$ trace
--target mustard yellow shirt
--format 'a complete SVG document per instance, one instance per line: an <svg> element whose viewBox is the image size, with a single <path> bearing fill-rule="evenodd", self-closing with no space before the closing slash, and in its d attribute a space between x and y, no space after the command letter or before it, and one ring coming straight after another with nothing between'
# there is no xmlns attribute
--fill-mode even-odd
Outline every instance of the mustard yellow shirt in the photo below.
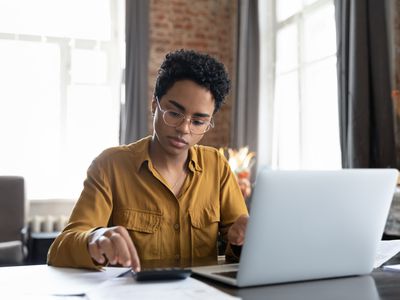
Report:
<svg viewBox="0 0 400 300"><path fill-rule="evenodd" d="M184 260L217 256L217 243L218 231L225 238L230 225L241 215L248 213L246 206L235 177L224 157L214 148L195 145L189 150L188 175L177 198L173 193L166 182L155 169L149 155L150 136L131 144L107 149L94 160L88 170L82 193L74 208L67 226L54 242L49 250L48 257L48 265L93 268L98 267L90 257L87 247L89 234L98 227L124 226L128 231L135 245L141 260Z"/></svg>

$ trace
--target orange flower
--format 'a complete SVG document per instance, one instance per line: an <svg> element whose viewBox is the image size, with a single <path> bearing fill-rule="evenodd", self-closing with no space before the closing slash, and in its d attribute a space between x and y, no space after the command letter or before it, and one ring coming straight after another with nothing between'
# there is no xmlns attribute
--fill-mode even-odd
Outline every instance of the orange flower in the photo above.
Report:
<svg viewBox="0 0 400 300"><path fill-rule="evenodd" d="M229 148L226 149L222 148L219 149L220 153L226 156L229 164L233 172L240 178L250 178L250 172L251 168L254 163L255 159L255 152L249 152L248 147L244 147L237 150Z"/></svg>

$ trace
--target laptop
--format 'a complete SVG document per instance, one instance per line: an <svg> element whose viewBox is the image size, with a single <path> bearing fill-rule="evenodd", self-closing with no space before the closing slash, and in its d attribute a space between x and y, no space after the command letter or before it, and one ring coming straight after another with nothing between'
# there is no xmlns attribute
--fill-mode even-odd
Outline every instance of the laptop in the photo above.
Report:
<svg viewBox="0 0 400 300"><path fill-rule="evenodd" d="M258 175L253 193L249 222L239 264L196 267L192 268L193 273L240 287L329 278L367 274L372 271L378 244L381 239L397 181L398 171L394 169L352 169L329 171L272 171L264 168Z"/></svg>

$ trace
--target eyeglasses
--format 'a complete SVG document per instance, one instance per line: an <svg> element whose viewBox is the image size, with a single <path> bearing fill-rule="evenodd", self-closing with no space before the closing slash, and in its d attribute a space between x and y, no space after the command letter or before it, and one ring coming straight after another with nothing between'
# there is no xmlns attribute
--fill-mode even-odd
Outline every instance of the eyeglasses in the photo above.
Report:
<svg viewBox="0 0 400 300"><path fill-rule="evenodd" d="M200 135L205 133L209 130L214 127L214 123L213 118L192 117L188 118L185 114L172 110L164 110L161 108L159 99L156 97L158 108L162 113L164 123L168 126L173 127L177 127L181 125L185 120L189 121L189 128L191 133Z"/></svg>

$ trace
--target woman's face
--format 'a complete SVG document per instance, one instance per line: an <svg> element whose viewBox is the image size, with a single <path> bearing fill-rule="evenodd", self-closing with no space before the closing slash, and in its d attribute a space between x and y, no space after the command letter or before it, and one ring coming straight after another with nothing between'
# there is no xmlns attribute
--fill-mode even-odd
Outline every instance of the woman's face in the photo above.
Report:
<svg viewBox="0 0 400 300"><path fill-rule="evenodd" d="M160 106L162 110L172 110L184 114L186 118L201 117L202 119L211 120L215 107L215 102L210 91L190 80L182 80L176 82L159 101ZM175 155L186 154L189 148L199 142L205 134L193 134L190 130L190 121L184 120L180 125L173 127L166 125L163 119L163 114L158 107L156 98L152 100L152 111L154 115L153 126L154 130L152 138L156 138L161 146L163 151L170 155Z"/></svg>

